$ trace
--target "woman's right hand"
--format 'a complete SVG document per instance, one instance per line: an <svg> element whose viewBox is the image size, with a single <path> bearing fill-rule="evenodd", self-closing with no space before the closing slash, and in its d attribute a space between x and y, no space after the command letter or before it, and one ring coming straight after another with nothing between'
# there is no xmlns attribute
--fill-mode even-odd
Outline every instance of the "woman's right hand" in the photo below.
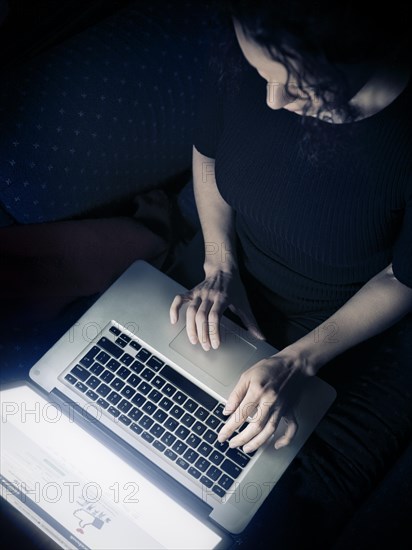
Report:
<svg viewBox="0 0 412 550"><path fill-rule="evenodd" d="M250 306L243 283L238 272L230 272L217 270L207 274L206 278L191 290L185 293L177 295L172 302L170 310L170 320L173 325L178 321L180 308L185 304L189 304L186 311L186 328L189 340L193 344L200 343L205 351L218 348L221 342L219 326L222 315L227 307L240 318L246 328L254 337L264 340L265 338L258 326Z"/></svg>

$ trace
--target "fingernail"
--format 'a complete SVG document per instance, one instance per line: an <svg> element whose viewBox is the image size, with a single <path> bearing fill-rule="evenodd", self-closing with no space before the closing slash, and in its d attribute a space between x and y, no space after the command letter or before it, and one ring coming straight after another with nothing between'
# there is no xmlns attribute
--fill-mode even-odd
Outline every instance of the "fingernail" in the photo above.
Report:
<svg viewBox="0 0 412 550"><path fill-rule="evenodd" d="M243 448L243 452L248 453L252 451L253 449L253 447L251 446L245 445Z"/></svg>
<svg viewBox="0 0 412 550"><path fill-rule="evenodd" d="M277 450L283 447L284 445L284 443L277 441L274 446L275 446L276 451Z"/></svg>
<svg viewBox="0 0 412 550"><path fill-rule="evenodd" d="M212 341L212 345L213 349L217 349L219 347L219 343L215 341Z"/></svg>
<svg viewBox="0 0 412 550"><path fill-rule="evenodd" d="M230 448L234 448L237 447L237 444L231 440L230 442L229 440L229 446Z"/></svg>
<svg viewBox="0 0 412 550"><path fill-rule="evenodd" d="M170 319L171 324L175 324L176 322L176 318L175 316L171 316Z"/></svg>
<svg viewBox="0 0 412 550"><path fill-rule="evenodd" d="M210 346L208 344L204 344L203 348L205 351L209 351L210 350Z"/></svg>

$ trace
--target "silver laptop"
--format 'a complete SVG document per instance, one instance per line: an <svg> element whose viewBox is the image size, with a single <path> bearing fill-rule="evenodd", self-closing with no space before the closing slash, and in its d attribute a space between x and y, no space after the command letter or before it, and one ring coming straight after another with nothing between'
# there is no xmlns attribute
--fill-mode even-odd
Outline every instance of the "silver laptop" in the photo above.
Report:
<svg viewBox="0 0 412 550"><path fill-rule="evenodd" d="M267 343L257 340L227 318L222 319L222 342L219 349L206 352L199 346L190 345L186 334L184 314L175 326L169 323L169 309L174 296L186 289L144 261L136 261L122 275L31 369L28 384L1 390L2 412L1 488L3 497L64 548L123 549L134 548L229 548L234 542L233 535L243 531L336 397L335 390L316 376L302 380L301 398L296 412L299 428L293 443L276 451L271 441L249 455L216 440L224 419L223 406L243 370L277 351ZM281 421L278 432L286 428Z"/></svg>

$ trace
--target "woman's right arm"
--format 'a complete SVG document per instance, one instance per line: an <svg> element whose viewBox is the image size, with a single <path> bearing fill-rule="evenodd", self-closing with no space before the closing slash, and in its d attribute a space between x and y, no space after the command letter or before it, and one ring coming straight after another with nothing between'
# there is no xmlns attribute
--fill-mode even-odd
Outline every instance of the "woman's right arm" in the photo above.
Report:
<svg viewBox="0 0 412 550"><path fill-rule="evenodd" d="M188 303L186 314L186 327L189 339L194 344L199 342L205 350L219 347L220 343L219 320L227 306L238 315L248 330L257 338L264 339L251 310L244 287L239 276L235 244L234 213L230 206L221 197L216 184L214 159L204 156L193 146L193 181L195 197L205 245L205 259L204 263L205 279L188 293L176 296L171 306L170 317L172 324L177 322L180 309L184 303Z"/></svg>

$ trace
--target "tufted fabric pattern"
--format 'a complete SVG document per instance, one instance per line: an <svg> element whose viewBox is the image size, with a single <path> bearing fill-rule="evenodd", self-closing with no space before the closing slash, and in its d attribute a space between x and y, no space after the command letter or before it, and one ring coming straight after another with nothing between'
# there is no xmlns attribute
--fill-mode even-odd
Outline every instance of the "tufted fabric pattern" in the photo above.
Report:
<svg viewBox="0 0 412 550"><path fill-rule="evenodd" d="M203 67L211 27L208 3L189 1L178 3L156 1L144 6L136 3L19 68L11 75L3 75L9 84L0 91L0 211L0 225L7 225L13 221L26 224L78 217L109 205L112 210L137 192L155 187L168 178L190 167L196 95L202 83Z"/></svg>

